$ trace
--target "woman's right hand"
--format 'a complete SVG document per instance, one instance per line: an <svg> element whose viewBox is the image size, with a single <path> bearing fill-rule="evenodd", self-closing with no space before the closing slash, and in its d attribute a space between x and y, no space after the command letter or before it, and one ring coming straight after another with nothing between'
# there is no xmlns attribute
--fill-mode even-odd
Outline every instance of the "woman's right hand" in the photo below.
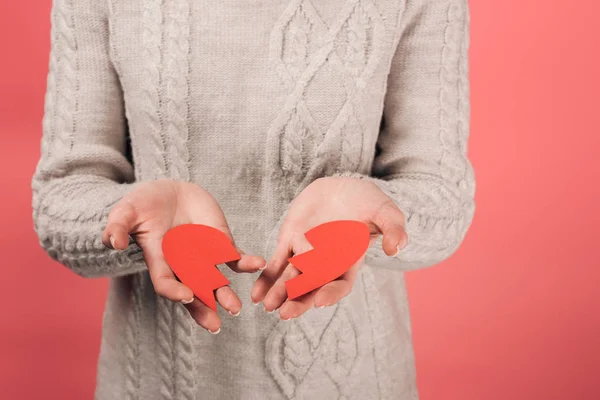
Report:
<svg viewBox="0 0 600 400"><path fill-rule="evenodd" d="M196 184L163 179L138 183L135 188L125 195L112 209L109 215L107 225L101 238L105 246L116 249L126 249L129 244L129 234L133 238L141 249L153 284L157 294L172 301L183 303L197 323L212 333L219 333L221 322L216 313L196 298L191 290L177 279L165 260L162 251L162 239L166 232L173 227L188 223L208 225L224 232L231 240L235 244L224 215L219 205L208 192ZM240 300L230 287L226 286L215 290L216 301L232 315L238 315L242 306ZM266 262L262 257L245 255L238 247L242 259L226 264L236 272L255 272L266 267Z"/></svg>

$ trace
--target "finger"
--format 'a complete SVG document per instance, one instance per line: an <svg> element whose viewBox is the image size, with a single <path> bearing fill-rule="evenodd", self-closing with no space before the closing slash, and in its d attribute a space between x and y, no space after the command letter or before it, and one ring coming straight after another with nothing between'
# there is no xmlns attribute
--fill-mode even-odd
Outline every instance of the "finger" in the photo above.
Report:
<svg viewBox="0 0 600 400"><path fill-rule="evenodd" d="M304 295L292 300L287 300L281 307L279 311L281 319L286 320L299 317L314 306L318 308L334 304L350 292L357 275L358 269L364 260L364 256L356 263L343 275L337 280L323 286ZM321 292L319 300L315 297Z"/></svg>
<svg viewBox="0 0 600 400"><path fill-rule="evenodd" d="M405 230L405 218L402 212L391 199L383 204L374 214L371 219L381 232L383 236L382 247L385 253L390 256L394 256L398 254L400 250L406 246L408 242L408 236Z"/></svg>
<svg viewBox="0 0 600 400"><path fill-rule="evenodd" d="M316 290L314 302L316 308L321 308L332 305L336 303L348 294L349 294L352 288L352 282L345 280L337 280L331 282Z"/></svg>
<svg viewBox="0 0 600 400"><path fill-rule="evenodd" d="M275 282L269 290L266 295L263 302L266 311L271 312L277 309L284 303L287 298L287 290L285 284L285 282L299 275L300 271L286 260L286 266L282 274ZM295 234L291 241L293 254L300 254L312 250L312 246L306 238L304 234Z"/></svg>
<svg viewBox="0 0 600 400"><path fill-rule="evenodd" d="M174 274L166 262L162 251L161 240L153 239L145 243L142 249L144 258L147 265L154 288L157 294L172 301L177 302L188 303L192 301L194 297L192 290L176 279Z"/></svg>
<svg viewBox="0 0 600 400"><path fill-rule="evenodd" d="M215 295L216 299L221 306L231 315L236 316L240 314L242 306L242 304L239 298L233 290L229 286L225 286L220 288L215 291Z"/></svg>
<svg viewBox="0 0 600 400"><path fill-rule="evenodd" d="M347 271L346 273L336 280L325 285L315 291L314 303L315 307L320 308L333 305L351 292L358 273L358 269L362 263L364 258L364 255L363 258Z"/></svg>
<svg viewBox="0 0 600 400"><path fill-rule="evenodd" d="M105 246L109 248L120 249L126 249L129 245L129 233L132 232L135 227L137 220L137 214L135 208L129 200L126 197L117 202L109 214L107 224L102 234L102 241Z"/></svg>
<svg viewBox="0 0 600 400"><path fill-rule="evenodd" d="M300 271L292 265L288 264L281 276L273 285L269 290L265 297L263 301L264 307L266 312L272 312L279 308L283 304L287 298L287 292L285 282L299 275Z"/></svg>
<svg viewBox="0 0 600 400"><path fill-rule="evenodd" d="M287 320L299 317L307 311L314 306L314 298L317 291L312 291L293 300L287 300L280 308L279 312L281 320Z"/></svg>
<svg viewBox="0 0 600 400"><path fill-rule="evenodd" d="M236 247L237 250L241 257L240 260L238 260L226 263L233 271L240 273L253 273L262 270L266 269L266 263L265 259L259 256L253 256L245 254L242 250Z"/></svg>
<svg viewBox="0 0 600 400"><path fill-rule="evenodd" d="M291 242L282 237L278 242L277 246L273 255L267 264L267 266L258 278L253 287L251 293L251 297L253 304L258 304L263 300L269 290L283 272L288 263L287 259L291 256Z"/></svg>
<svg viewBox="0 0 600 400"><path fill-rule="evenodd" d="M196 321L196 323L213 334L218 334L220 331L221 321L217 313L196 298L193 302L185 305L192 318Z"/></svg>

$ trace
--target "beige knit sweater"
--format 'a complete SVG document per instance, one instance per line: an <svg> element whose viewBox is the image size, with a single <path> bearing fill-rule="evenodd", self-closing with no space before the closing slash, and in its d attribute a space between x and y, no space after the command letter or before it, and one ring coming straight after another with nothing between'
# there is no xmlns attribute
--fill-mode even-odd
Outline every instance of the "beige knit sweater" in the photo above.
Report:
<svg viewBox="0 0 600 400"><path fill-rule="evenodd" d="M111 277L98 367L96 399L417 399L404 271L436 264L450 256L462 242L474 214L474 174L467 156L470 111L468 74L469 12L466 0L54 0L52 42L41 157L33 179L35 230L48 254L83 277ZM311 311L296 320L284 321L250 304L250 289L257 275L240 275L222 269L245 305L239 318L222 313L223 330L213 336L195 324L183 306L155 296L140 250L133 241L125 252L104 248L100 238L111 206L139 181L166 178L194 182L208 190L222 206L238 245L247 252L269 258L289 202L315 178L343 174L374 181L407 214L410 243L396 258L384 255L380 242L370 249L351 294L335 306Z"/></svg>

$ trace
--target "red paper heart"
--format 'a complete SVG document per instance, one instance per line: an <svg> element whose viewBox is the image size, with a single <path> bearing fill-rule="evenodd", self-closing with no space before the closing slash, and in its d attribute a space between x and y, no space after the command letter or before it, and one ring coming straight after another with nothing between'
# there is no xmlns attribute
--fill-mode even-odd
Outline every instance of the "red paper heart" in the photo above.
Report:
<svg viewBox="0 0 600 400"><path fill-rule="evenodd" d="M370 243L370 231L367 225L359 221L340 220L325 223L313 228L304 234L314 248L287 260L303 273L285 282L288 298L293 299L305 294L326 284L338 278L351 268L367 251Z"/></svg>
<svg viewBox="0 0 600 400"><path fill-rule="evenodd" d="M225 233L212 227L198 224L184 224L171 229L163 236L162 247L165 260L178 278L193 291L194 295L200 299L207 306L216 311L216 303L213 291L230 283L226 277L216 268L216 264L239 260L241 256Z"/></svg>

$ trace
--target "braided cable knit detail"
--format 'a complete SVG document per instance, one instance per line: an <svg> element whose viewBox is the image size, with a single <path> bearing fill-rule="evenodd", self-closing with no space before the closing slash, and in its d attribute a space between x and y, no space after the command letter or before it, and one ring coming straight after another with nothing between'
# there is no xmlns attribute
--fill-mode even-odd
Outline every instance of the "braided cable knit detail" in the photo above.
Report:
<svg viewBox="0 0 600 400"><path fill-rule="evenodd" d="M174 346L173 350L175 359L175 399L182 400L193 400L196 387L194 358L195 358L193 343L193 331L195 324L192 320L189 314L183 305L175 304L174 329Z"/></svg>
<svg viewBox="0 0 600 400"><path fill-rule="evenodd" d="M157 340L159 349L158 356L160 367L160 392L163 399L189 400L193 399L196 383L194 376L193 328L189 315L183 306L158 296L156 300L157 310Z"/></svg>
<svg viewBox="0 0 600 400"><path fill-rule="evenodd" d="M366 63L368 46L369 45L367 36L369 20L368 15L361 2L358 2L347 22L347 27L348 45L346 48L346 66L354 77L358 77L362 72Z"/></svg>
<svg viewBox="0 0 600 400"><path fill-rule="evenodd" d="M368 266L363 266L359 271L358 278L362 279L362 283L365 293L365 300L367 304L368 310L369 325L372 327L371 333L373 342L377 342L378 336L375 321L380 321L382 317L382 305L379 301L379 297L373 273ZM382 358L380 346L379 348L373 348L373 355L375 359L375 372L376 376L378 393L376 399L382 399L382 383L379 377L381 376L385 376L382 365L378 360Z"/></svg>
<svg viewBox="0 0 600 400"><path fill-rule="evenodd" d="M281 143L281 152L282 156L281 161L281 168L291 181L299 182L302 173L303 159L303 140L307 133L308 128L303 124L297 113L293 113L288 124L284 127L283 136Z"/></svg>
<svg viewBox="0 0 600 400"><path fill-rule="evenodd" d="M468 104L468 90L464 88L468 85L468 76L465 66L469 63L465 48L468 44L468 6L465 0L450 2L447 12L447 25L444 37L444 45L442 51L442 67L440 71L440 138L443 148L442 158L440 162L441 176L454 184L463 203L460 208L471 207L469 199L473 194L473 184L467 183L472 180L467 177L471 169L466 155L465 148L469 132L469 110L464 104ZM454 224L457 234L453 235L458 243L463 239L460 233L465 224L469 223L468 218L462 218ZM451 119L450 115L457 115Z"/></svg>
<svg viewBox="0 0 600 400"><path fill-rule="evenodd" d="M385 302L380 294L382 290L377 283L377 279L371 266L365 264L359 271L357 279L361 279L364 297L367 304L369 321L367 323L371 328L372 339L374 343L389 343L389 332L382 332L377 329L377 322L389 317L388 313L383 312L390 306ZM399 398L404 399L417 399L417 389L412 375L404 375L405 380L401 385L397 385L397 382L390 381L385 379L389 372L384 369L386 364L385 360L390 358L387 353L389 347L384 345L380 345L373 348L373 354L375 361L375 369L377 384L377 395L372 398L381 399ZM405 326L406 331L410 331L410 326ZM407 352L406 355L412 357L411 352ZM405 344L396 344L396 346L402 346ZM415 361L410 359L409 364ZM398 387L402 388L399 393Z"/></svg>
<svg viewBox="0 0 600 400"><path fill-rule="evenodd" d="M70 0L56 0L53 5L51 14L52 28L52 50L50 54L49 67L44 107L43 129L44 133L41 144L42 155L36 173L40 177L32 182L34 199L41 188L41 182L49 177L49 174L59 174L63 171L48 171L52 153L56 153L66 155L70 152L76 127L75 117L78 106L77 100L79 93L77 40L74 30L74 17Z"/></svg>
<svg viewBox="0 0 600 400"><path fill-rule="evenodd" d="M156 297L157 323L157 331L158 355L160 374L160 393L163 399L168 400L174 399L175 391L175 385L173 361L174 356L173 351L173 334L172 329L173 323L174 303L167 299L158 296Z"/></svg>
<svg viewBox="0 0 600 400"><path fill-rule="evenodd" d="M291 321L278 323L267 339L265 359L268 368L283 393L288 399L303 398L303 394L298 392L305 378L311 370L317 370L319 374L329 377L332 383L337 390L339 398L351 398L349 377L358 357L356 328L348 316L346 300L343 300L333 307L331 316L321 328L316 327L314 321L310 320L309 316L303 316Z"/></svg>
<svg viewBox="0 0 600 400"><path fill-rule="evenodd" d="M454 117L454 112L459 106L459 100L457 94L459 83L459 62L460 56L457 49L461 44L462 21L464 17L458 8L460 2L452 1L448 5L446 28L444 34L444 44L442 50L442 66L439 73L440 88L439 93L440 139L444 150L440 164L440 174L456 184L464 166L464 162L458 152L453 152L449 150L459 147L458 138L455 134L458 130L458 119Z"/></svg>
<svg viewBox="0 0 600 400"><path fill-rule="evenodd" d="M52 141L50 144L49 153L56 152L60 154L67 154L71 151L73 138L76 128L75 114L76 116L78 108L77 102L79 93L78 66L77 40L74 32L74 17L72 11L72 5L70 0L59 0L56 7L59 11L56 13L58 29L61 63L58 72L58 82L56 83L61 89L55 99L55 110L57 118L54 119L56 124L53 130Z"/></svg>
<svg viewBox="0 0 600 400"><path fill-rule="evenodd" d="M283 53L282 57L289 72L293 79L298 79L307 65L309 49L311 45L310 36L312 26L311 22L304 9L301 2L298 7L297 11L289 22L287 28L287 34L284 39Z"/></svg>
<svg viewBox="0 0 600 400"><path fill-rule="evenodd" d="M54 47L50 53L48 74L47 79L47 87L44 102L44 115L42 123L44 132L41 144L41 154L47 154L49 148L55 134L56 108L56 102L58 86L57 83L59 70L60 48L59 42L58 15L59 11L57 9L58 3L55 3L52 10L51 17L51 34L52 42ZM32 186L34 199L41 187L40 181L34 180ZM47 157L42 157L37 168L37 169L44 172Z"/></svg>
<svg viewBox="0 0 600 400"><path fill-rule="evenodd" d="M191 9L188 0L171 0L165 3L164 40L164 57L162 91L162 114L167 136L170 140L168 152L171 163L168 168L173 169L170 174L170 178L186 181L190 179L188 166L190 158L187 144L189 134L188 130L189 70L189 63L190 51L189 38L190 30L189 21Z"/></svg>
<svg viewBox="0 0 600 400"><path fill-rule="evenodd" d="M360 132L361 128L359 123L354 115L350 115L341 132L342 139L341 142L339 166L340 170L345 171L354 171L360 165L362 152L363 140L364 139L362 135L356 135L356 132Z"/></svg>
<svg viewBox="0 0 600 400"><path fill-rule="evenodd" d="M468 3L465 3L462 10L464 15L462 31L461 52L463 56L459 58L459 75L458 98L459 138L460 148L463 154L467 154L468 148L468 140L470 133L470 120L471 110L470 105L469 62L468 51L470 44L470 13L468 7ZM465 157L465 174L462 180L458 182L458 187L467 193L468 198L473 198L475 194L475 182L474 171L470 163L469 159Z"/></svg>
<svg viewBox="0 0 600 400"><path fill-rule="evenodd" d="M139 346L140 314L143 306L142 301L143 281L143 277L141 273L137 273L131 276L130 303L130 309L127 321L125 336L125 354L126 358L125 373L125 390L126 400L138 400L140 389L140 350Z"/></svg>
<svg viewBox="0 0 600 400"><path fill-rule="evenodd" d="M142 18L143 22L144 66L143 72L144 84L144 92L143 109L147 123L145 128L149 130L145 134L151 147L148 149L147 156L152 157L154 170L149 172L154 178L162 178L166 176L168 165L166 147L166 139L164 133L162 110L161 85L162 77L160 68L163 58L161 53L164 27L163 14L163 0L145 0Z"/></svg>
<svg viewBox="0 0 600 400"><path fill-rule="evenodd" d="M313 23L302 0L294 2L296 7L289 19L282 28L280 46L281 56L280 73L283 84L290 90L294 89L297 80L301 78L310 61L309 55L314 44L311 38L314 32ZM310 163L311 154L308 147L304 145L308 138L314 138L321 135L315 122L309 112L302 107L291 110L286 124L280 128L279 136L281 137L279 155L281 168L289 186L295 186L301 183L303 175L303 166ZM292 201L294 193L290 189L281 192L284 201Z"/></svg>

